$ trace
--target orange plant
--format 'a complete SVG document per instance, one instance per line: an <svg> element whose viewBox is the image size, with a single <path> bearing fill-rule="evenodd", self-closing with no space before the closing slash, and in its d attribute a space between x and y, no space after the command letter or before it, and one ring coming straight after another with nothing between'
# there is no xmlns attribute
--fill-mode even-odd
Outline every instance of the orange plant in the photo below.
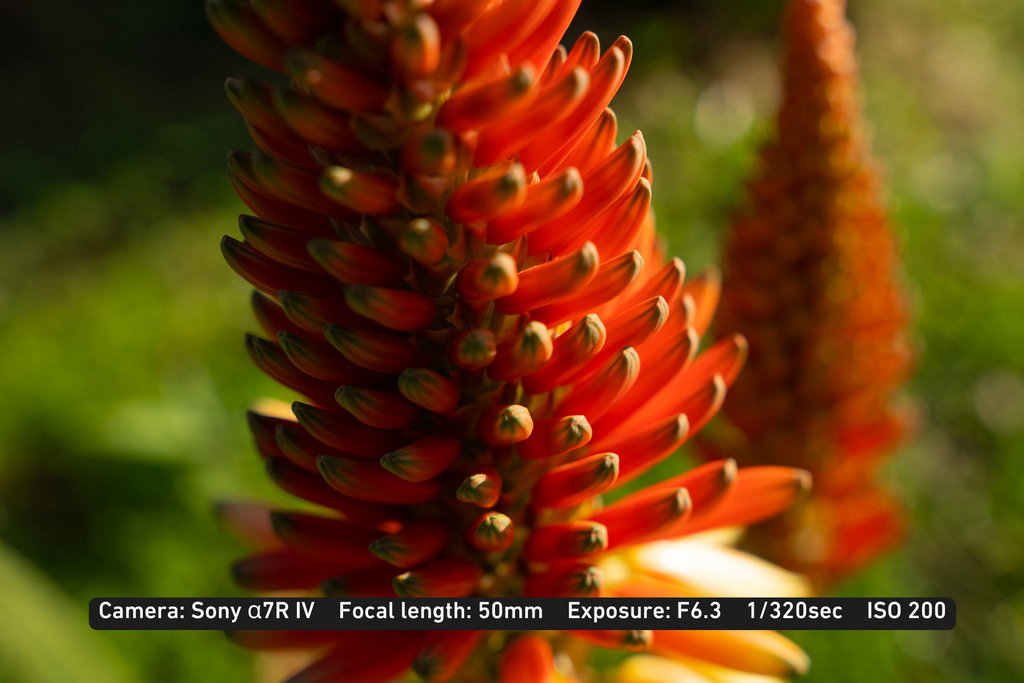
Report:
<svg viewBox="0 0 1024 683"><path fill-rule="evenodd" d="M706 274L684 282L684 264L663 254L651 214L652 169L639 131L619 142L610 102L626 75L633 45L622 37L602 52L595 34L585 32L568 51L559 44L580 0L252 0L210 0L209 17L226 41L245 56L286 76L279 85L246 79L227 81L228 97L244 117L258 151L229 154L230 180L254 215L239 218L243 242L226 236L221 246L229 265L256 288L252 302L262 336L249 335L246 348L260 370L306 398L289 406L263 403L249 415L250 427L271 479L285 491L320 507L315 511L283 511L256 504L225 504L221 515L256 551L233 567L237 582L252 591L321 591L334 596L660 596L802 592L800 580L756 559L686 537L716 528L754 523L786 509L810 485L807 472L782 466L740 469L724 458L642 489L605 506L600 499L671 455L715 415L746 357L743 337L727 336L698 356L697 349L718 300L718 287ZM571 666L554 664L556 649L583 667L582 645L652 651L663 658L634 659L621 675L631 681L652 666L688 667L713 678L732 670L779 676L806 670L806 655L775 632L589 631L524 635L459 631L346 633L261 631L231 634L247 647L307 649L311 662L291 681L387 682L411 668L426 681L481 680L493 669L502 683L572 679ZM716 572L693 573L678 555L690 553L745 578L723 587Z"/></svg>
<svg viewBox="0 0 1024 683"><path fill-rule="evenodd" d="M845 18L843 0L790 0L786 15L787 47L783 67L784 90L775 139L763 149L758 174L748 187L749 207L734 221L726 250L722 304L715 328L723 334L741 331L750 341L748 368L724 408L738 434L721 434L712 449L716 455L725 452L745 464L786 464L809 469L815 476L815 494L804 504L769 526L760 546L768 556L826 586L855 571L898 542L905 526L897 503L875 480L876 468L909 431L912 414L894 400L911 367L912 356L906 335L908 306L898 278L899 252L881 198L879 174L869 156L857 94L857 72L853 30Z"/></svg>

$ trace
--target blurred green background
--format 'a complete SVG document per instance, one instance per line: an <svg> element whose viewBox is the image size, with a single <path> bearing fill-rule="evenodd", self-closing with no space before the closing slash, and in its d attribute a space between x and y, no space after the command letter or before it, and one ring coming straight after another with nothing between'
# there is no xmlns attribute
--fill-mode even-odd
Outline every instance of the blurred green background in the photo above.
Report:
<svg viewBox="0 0 1024 683"><path fill-rule="evenodd" d="M250 681L252 659L213 632L90 632L85 607L92 596L235 595L226 566L243 551L217 529L211 504L227 497L276 497L248 440L242 413L254 396L288 396L252 368L242 348L242 332L255 327L247 308L248 288L222 262L217 243L243 209L225 177L223 155L228 147L250 148L243 125L222 94L223 77L261 72L219 44L198 2L106 0L0 1L0 76L5 92L0 121L0 683L103 681ZM892 208L904 248L924 358L910 392L928 412L923 434L886 472L912 513L913 531L908 545L841 588L845 595L952 596L958 603L958 627L952 632L824 632L792 634L814 658L810 681L1020 681L1024 676L1024 5L1019 0L851 0L850 14L859 31L866 110L875 132L875 151L888 167ZM605 45L624 32L636 42L634 66L615 104L623 133L642 127L653 162L659 227L692 270L717 258L716 246L758 146L768 133L776 97L779 0L739 0L626 3L586 0L571 36L595 28Z"/></svg>

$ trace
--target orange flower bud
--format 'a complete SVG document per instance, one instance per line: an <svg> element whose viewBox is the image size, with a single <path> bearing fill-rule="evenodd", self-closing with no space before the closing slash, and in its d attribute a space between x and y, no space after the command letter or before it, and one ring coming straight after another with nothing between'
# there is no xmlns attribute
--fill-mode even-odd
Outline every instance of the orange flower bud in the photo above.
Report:
<svg viewBox="0 0 1024 683"><path fill-rule="evenodd" d="M530 437L517 445L517 453L521 459L539 459L561 454L586 445L592 437L592 429L585 415L571 415L563 417L545 418L535 421L534 429Z"/></svg>
<svg viewBox="0 0 1024 683"><path fill-rule="evenodd" d="M441 261L449 247L449 241L445 229L436 220L428 218L418 218L410 222L399 236L399 248L416 261L425 265L434 265Z"/></svg>
<svg viewBox="0 0 1024 683"><path fill-rule="evenodd" d="M600 453L550 470L542 476L532 490L532 504L537 508L560 507L571 507L581 503L592 496L610 489L618 478L619 456L614 453Z"/></svg>
<svg viewBox="0 0 1024 683"><path fill-rule="evenodd" d="M790 507L807 494L811 487L811 473L801 469L777 466L759 466L739 469L727 498L720 504L694 518L686 527L686 533L697 533L701 531L722 526L748 526L777 515Z"/></svg>
<svg viewBox="0 0 1024 683"><path fill-rule="evenodd" d="M523 550L523 559L529 562L546 562L584 557L606 550L608 543L607 529L601 524L589 521L579 521L536 527L530 535Z"/></svg>
<svg viewBox="0 0 1024 683"><path fill-rule="evenodd" d="M381 531L356 525L334 518L295 512L278 512L271 513L271 521L274 532L283 544L300 554L317 557L330 557L345 554L349 572L358 572L378 565L382 562L367 549L368 545L385 534Z"/></svg>
<svg viewBox="0 0 1024 683"><path fill-rule="evenodd" d="M476 369L486 367L494 361L497 352L493 333L488 330L477 329L464 332L455 337L449 350L449 359L458 366Z"/></svg>
<svg viewBox="0 0 1024 683"><path fill-rule="evenodd" d="M546 571L529 575L523 592L525 597L598 597L603 593L605 582L603 572L596 566L571 560L551 563Z"/></svg>
<svg viewBox="0 0 1024 683"><path fill-rule="evenodd" d="M343 283L362 283L370 285L384 286L399 284L408 272L408 266L400 257L381 249L334 240L322 239L312 239L305 244L309 254L329 273Z"/></svg>
<svg viewBox="0 0 1024 683"><path fill-rule="evenodd" d="M464 597L472 593L476 588L483 571L476 563L460 558L453 558L434 562L419 569L407 572L396 577L393 581L394 590L401 597Z"/></svg>
<svg viewBox="0 0 1024 683"><path fill-rule="evenodd" d="M392 36L390 50L392 66L404 80L410 81L427 76L436 70L440 61L440 32L436 22L429 14L419 13L406 23L402 24Z"/></svg>
<svg viewBox="0 0 1024 683"><path fill-rule="evenodd" d="M558 168L576 167L582 173L587 173L615 150L616 146L615 142L617 134L617 117L610 108L606 108L582 137L579 142Z"/></svg>
<svg viewBox="0 0 1024 683"><path fill-rule="evenodd" d="M541 89L536 98L527 111L509 115L491 124L480 132L473 163L478 167L487 167L512 157L515 153L544 132L545 128L556 123L571 113L576 105L580 103L590 84L589 72L577 67L555 82Z"/></svg>
<svg viewBox="0 0 1024 683"><path fill-rule="evenodd" d="M450 173L454 168L456 163L456 153L454 136L448 131L443 129L430 130L412 133L403 145L401 155L403 168L409 172L418 175L433 175Z"/></svg>
<svg viewBox="0 0 1024 683"><path fill-rule="evenodd" d="M609 550L646 541L657 535L659 531L685 517L689 516L691 509L691 502L686 489L674 489L649 491L645 490L630 495L602 510L590 516L590 520L607 526L609 542Z"/></svg>
<svg viewBox="0 0 1024 683"><path fill-rule="evenodd" d="M468 29L464 35L469 52L469 58L466 72L468 77L483 73L492 62L503 53L508 53L538 27L557 0L507 0L499 4L492 3L488 8Z"/></svg>
<svg viewBox="0 0 1024 683"><path fill-rule="evenodd" d="M405 568L420 565L436 556L448 543L451 537L451 530L444 522L434 519L427 519L414 522L406 526L398 533L381 536L369 544L369 551L382 560L396 567Z"/></svg>
<svg viewBox="0 0 1024 683"><path fill-rule="evenodd" d="M655 297L615 315L607 325L608 332L606 341L602 349L591 358L575 373L571 377L571 381L578 381L596 371L612 356L619 350L626 346L639 347L661 329L669 315L669 308L663 297Z"/></svg>
<svg viewBox="0 0 1024 683"><path fill-rule="evenodd" d="M352 284L345 287L345 298L349 305L355 312L379 323L385 327L401 331L415 331L429 326L437 314L437 305L433 298L418 292L383 288L365 284Z"/></svg>
<svg viewBox="0 0 1024 683"><path fill-rule="evenodd" d="M316 166L311 156L308 146L304 145L301 141L290 134L286 137L278 137L259 128L249 121L245 121L246 128L253 140L262 152L274 157L278 157L296 165L314 170Z"/></svg>
<svg viewBox="0 0 1024 683"><path fill-rule="evenodd" d="M580 369L599 353L605 345L607 333L604 325L596 315L588 314L578 323L554 340L552 353L549 361L539 370L524 377L521 384L527 394L537 394L547 392Z"/></svg>
<svg viewBox="0 0 1024 683"><path fill-rule="evenodd" d="M704 464L678 475L652 485L652 489L686 488L689 492L694 510L693 520L711 510L712 504L720 502L725 493L729 491L735 482L739 471L734 459L723 459Z"/></svg>
<svg viewBox="0 0 1024 683"><path fill-rule="evenodd" d="M294 420L271 416L262 414L253 410L249 410L246 415L249 428L254 438L257 449L260 455L265 458L271 455L282 455L277 449L275 431L279 425L296 425Z"/></svg>
<svg viewBox="0 0 1024 683"><path fill-rule="evenodd" d="M239 219L239 228L245 240L263 254L288 266L316 273L321 272L321 268L310 256L304 247L303 242L308 239L309 235L280 224L249 216L241 215Z"/></svg>
<svg viewBox="0 0 1024 683"><path fill-rule="evenodd" d="M282 56L287 49L287 44L281 40L265 26L249 3L238 0L208 0L206 5L208 17L219 35L234 49L251 60L276 71L283 71Z"/></svg>
<svg viewBox="0 0 1024 683"><path fill-rule="evenodd" d="M520 152L519 158L527 173L533 173L553 157L560 161L574 148L577 141L578 131L586 131L610 102L628 67L628 61L625 54L618 47L612 46L590 72L591 84L581 103L565 118L559 123L546 129L544 133L536 139ZM562 148L568 148L565 155L561 154Z"/></svg>
<svg viewBox="0 0 1024 683"><path fill-rule="evenodd" d="M531 322L523 330L521 334L511 337L497 346L494 360L487 368L487 374L491 379L502 381L516 378L536 371L545 365L552 356L553 344L547 329L542 323Z"/></svg>
<svg viewBox="0 0 1024 683"><path fill-rule="evenodd" d="M356 365L339 353L337 349L327 343L310 339L286 332L279 332L277 336L282 348L292 363L300 370L308 375L335 384L347 384L365 387L377 386L390 379L388 375L371 371Z"/></svg>
<svg viewBox="0 0 1024 683"><path fill-rule="evenodd" d="M296 401L292 407L298 421L318 440L339 450L365 457L378 457L382 454L403 446L401 437L397 433L367 426L348 413L317 408Z"/></svg>
<svg viewBox="0 0 1024 683"><path fill-rule="evenodd" d="M335 202L358 213L371 214L390 214L395 213L401 208L395 196L400 182L392 176L384 173L367 173L339 166L328 167L320 176L319 187L324 195Z"/></svg>
<svg viewBox="0 0 1024 683"><path fill-rule="evenodd" d="M258 151L252 153L250 157L252 177L258 185L256 189L271 197L300 207L310 211L332 215L340 210L324 197L318 188L318 170L285 161L269 154Z"/></svg>
<svg viewBox="0 0 1024 683"><path fill-rule="evenodd" d="M641 177L633 191L625 195L602 216L602 225L596 229L594 239L599 251L609 257L620 254L631 245L643 226L650 210L652 195L651 186L647 179Z"/></svg>
<svg viewBox="0 0 1024 683"><path fill-rule="evenodd" d="M374 463L368 461L325 456L320 455L317 462L321 473L328 484L344 494L360 500L382 503L401 504L414 504L425 503L433 499L441 488L436 482L410 482L396 476Z"/></svg>
<svg viewBox="0 0 1024 683"><path fill-rule="evenodd" d="M451 220L461 223L474 223L488 220L508 213L520 207L526 198L526 179L520 164L514 164L506 169L499 167L461 185L453 191L447 202L445 210Z"/></svg>
<svg viewBox="0 0 1024 683"><path fill-rule="evenodd" d="M266 374L277 381L299 393L306 395L321 405L330 405L325 394L330 394L332 385L304 374L291 363L280 346L247 333L245 340L248 353L253 362Z"/></svg>
<svg viewBox="0 0 1024 683"><path fill-rule="evenodd" d="M567 71L578 66L591 71L598 62L601 56L599 37L593 31L584 31L577 39L567 56L563 71Z"/></svg>
<svg viewBox="0 0 1024 683"><path fill-rule="evenodd" d="M229 100L248 122L254 125L261 130L283 140L295 139L291 131L276 110L273 99L273 88L265 83L246 78L227 78L225 84L225 90Z"/></svg>
<svg viewBox="0 0 1024 683"><path fill-rule="evenodd" d="M490 0L436 0L427 8L437 22L443 35L447 37L454 36L480 16L487 8L490 3Z"/></svg>
<svg viewBox="0 0 1024 683"><path fill-rule="evenodd" d="M251 174L251 156L230 151L228 173L232 184L237 194L255 215L267 220L292 226L312 235L334 235L333 230L327 216L269 197L267 190L260 187ZM345 209L339 207L341 213L350 213Z"/></svg>
<svg viewBox="0 0 1024 683"><path fill-rule="evenodd" d="M600 265L597 275L589 284L572 295L552 304L546 305L531 312L531 317L550 326L555 326L573 319L606 303L615 299L634 282L643 269L644 262L638 251L630 251Z"/></svg>
<svg viewBox="0 0 1024 683"><path fill-rule="evenodd" d="M473 262L463 267L456 280L456 290L459 295L473 300L490 300L514 294L519 284L519 275L515 259L507 253L499 252L490 258Z"/></svg>
<svg viewBox="0 0 1024 683"><path fill-rule="evenodd" d="M422 413L422 409L411 402L398 392L366 389L350 386L340 386L334 394L338 404L365 425L382 429L406 429L416 424Z"/></svg>
<svg viewBox="0 0 1024 683"><path fill-rule="evenodd" d="M524 63L508 74L502 73L494 77L482 77L479 81L466 84L441 106L435 123L440 127L459 132L466 131L483 126L514 111L519 111L532 102L536 94L535 84L537 79L536 69L528 63Z"/></svg>
<svg viewBox="0 0 1024 683"><path fill-rule="evenodd" d="M307 98L303 97L288 89L278 88L273 91L273 106L290 132L301 139L329 151L360 156L366 155L369 150L361 143L352 130L350 116ZM307 150L306 157L310 158Z"/></svg>
<svg viewBox="0 0 1024 683"><path fill-rule="evenodd" d="M706 364L694 371L698 363L696 362L680 375L689 389L681 392L668 390L664 387L619 424L613 432L602 432L610 438L613 434L626 433L638 426L680 411L694 416L693 424L703 426L717 411L722 405L728 385L725 378L713 365ZM726 361L722 370L732 373L738 372L745 357L745 349L741 349L733 344L734 340L729 339L718 342L725 347L734 349L735 353L726 356ZM714 347L708 351L715 351Z"/></svg>
<svg viewBox="0 0 1024 683"><path fill-rule="evenodd" d="M677 257L671 259L658 271L652 274L641 286L622 298L621 306L631 306L656 296L662 296L672 308L673 313L679 308L684 308L678 305L686 270L683 261Z"/></svg>
<svg viewBox="0 0 1024 683"><path fill-rule="evenodd" d="M410 368L402 372L398 379L399 392L413 403L435 413L448 413L454 411L458 406L460 398L460 393L453 381L431 370L424 368Z"/></svg>
<svg viewBox="0 0 1024 683"><path fill-rule="evenodd" d="M374 111L382 108L389 93L385 85L357 70L337 63L315 52L299 47L292 47L285 56L282 62L287 70L296 80L302 89L308 92L316 99L331 107L344 111Z"/></svg>
<svg viewBox="0 0 1024 683"><path fill-rule="evenodd" d="M595 219L636 186L642 171L646 148L642 134L638 131L592 169L583 175L584 193L582 200L573 209L557 220L539 227L530 234L529 251L533 254L551 251L553 255L561 255L572 250L578 241L585 240Z"/></svg>
<svg viewBox="0 0 1024 683"><path fill-rule="evenodd" d="M531 435L533 428L533 420L528 409L520 405L499 405L486 408L479 419L477 430L477 437L488 443L498 445L508 445L524 441Z"/></svg>
<svg viewBox="0 0 1024 683"><path fill-rule="evenodd" d="M636 350L630 347L625 347L606 361L595 373L574 386L569 393L557 407L553 413L557 416L572 414L585 414L596 422L634 385L640 373L640 360Z"/></svg>
<svg viewBox="0 0 1024 683"><path fill-rule="evenodd" d="M300 467L308 471L317 472L316 458L321 454L341 457L345 456L364 457L373 457L344 452L330 447L317 440L304 428L296 423L277 425L274 431L275 440L281 455Z"/></svg>
<svg viewBox="0 0 1024 683"><path fill-rule="evenodd" d="M283 309L276 301L254 289L250 298L251 307L260 329L267 335L272 337L281 333L300 336L307 339L311 334L294 323L288 318Z"/></svg>
<svg viewBox="0 0 1024 683"><path fill-rule="evenodd" d="M429 435L419 439L408 446L382 456L380 462L385 469L408 481L419 482L431 479L439 474L458 458L462 448L461 441L457 438L441 435Z"/></svg>
<svg viewBox="0 0 1024 683"><path fill-rule="evenodd" d="M337 282L325 276L283 265L265 256L249 245L226 236L221 241L222 252L230 267L253 286L262 292L273 296L279 289L297 289L324 294L337 292Z"/></svg>
<svg viewBox="0 0 1024 683"><path fill-rule="evenodd" d="M492 508L498 501L502 491L502 478L498 472L490 468L481 468L480 472L466 477L456 491L456 498L460 501L473 504L483 508Z"/></svg>
<svg viewBox="0 0 1024 683"><path fill-rule="evenodd" d="M495 218L488 223L488 232L487 241L492 244L504 244L528 233L539 226L554 220L565 214L578 204L582 198L584 189L582 180L575 168L569 168L528 187L525 201L520 208L508 214Z"/></svg>
<svg viewBox="0 0 1024 683"><path fill-rule="evenodd" d="M520 314L562 298L585 287L597 274L599 266L599 255L593 244L588 242L575 253L534 267L521 272L519 286L514 294L495 300L495 311L507 314Z"/></svg>
<svg viewBox="0 0 1024 683"><path fill-rule="evenodd" d="M373 332L330 324L324 327L324 333L330 343L347 358L360 367L388 374L399 374L406 368L412 366L421 366L426 364L426 359L412 348L408 341L407 337L389 333Z"/></svg>
<svg viewBox="0 0 1024 683"><path fill-rule="evenodd" d="M615 433L618 426L631 417L634 412L639 410L664 387L673 385L675 377L691 363L697 352L700 340L693 328L686 328L683 333L675 337L672 344L665 347L646 345L639 352L643 371L638 380L616 405L611 408L600 420L600 430L603 435L609 436ZM665 329L661 334L666 334L670 331Z"/></svg>
<svg viewBox="0 0 1024 683"><path fill-rule="evenodd" d="M511 519L506 515L494 512L486 512L471 523L467 533L467 542L476 549L488 552L495 552L508 550L512 546L514 539L514 526Z"/></svg>
<svg viewBox="0 0 1024 683"><path fill-rule="evenodd" d="M544 65L553 51L557 51L558 43L568 28L582 0L557 0L538 27L527 37L508 53L510 63L516 64L525 61L529 61L540 70Z"/></svg>
<svg viewBox="0 0 1024 683"><path fill-rule="evenodd" d="M615 448L622 459L619 484L625 483L635 478L677 450L691 431L689 423L686 415L675 415L656 422L649 422L636 430L620 435L616 433L610 437L601 436L600 443L594 443L593 448Z"/></svg>
<svg viewBox="0 0 1024 683"><path fill-rule="evenodd" d="M647 181L649 185L653 186L653 167L649 157L645 158L644 168L642 173L642 177Z"/></svg>
<svg viewBox="0 0 1024 683"><path fill-rule="evenodd" d="M562 71L567 55L564 46L558 45L547 62L547 65L542 68L542 74L539 83L542 87L551 83Z"/></svg>
<svg viewBox="0 0 1024 683"><path fill-rule="evenodd" d="M374 526L389 524L389 520L397 520L403 517L402 509L396 507L358 500L343 494L327 484L319 473L310 472L294 465L282 458L269 458L265 467L271 480L287 493L303 499L338 511L350 522L361 525Z"/></svg>
<svg viewBox="0 0 1024 683"><path fill-rule="evenodd" d="M317 337L322 336L324 325L332 324L372 331L384 331L385 329L377 323L353 312L340 292L322 295L284 290L278 290L277 297L288 318L297 325L308 332L315 333Z"/></svg>

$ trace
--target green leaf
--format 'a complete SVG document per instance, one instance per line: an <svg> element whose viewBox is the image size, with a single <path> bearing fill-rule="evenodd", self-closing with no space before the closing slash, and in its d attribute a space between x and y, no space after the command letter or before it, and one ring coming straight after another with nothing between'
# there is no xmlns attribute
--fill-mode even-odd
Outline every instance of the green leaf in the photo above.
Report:
<svg viewBox="0 0 1024 683"><path fill-rule="evenodd" d="M100 633L89 628L87 613L68 598L36 568L4 545L0 544L0 627L0 668L13 675L13 681L28 683L93 683L99 681L110 683L131 683L133 679L122 664L109 650Z"/></svg>

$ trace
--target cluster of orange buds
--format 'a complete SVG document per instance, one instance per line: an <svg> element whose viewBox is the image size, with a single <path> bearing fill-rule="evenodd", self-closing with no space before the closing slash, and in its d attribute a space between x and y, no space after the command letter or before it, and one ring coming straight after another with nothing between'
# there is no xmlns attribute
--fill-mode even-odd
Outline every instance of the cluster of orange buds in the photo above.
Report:
<svg viewBox="0 0 1024 683"><path fill-rule="evenodd" d="M715 329L741 332L750 340L750 359L724 410L738 433L723 432L714 444L743 463L787 464L806 468L815 475L815 491L805 504L768 526L764 552L783 565L807 574L823 587L857 570L902 539L904 525L900 507L876 481L877 466L909 432L913 415L894 400L911 367L913 358L906 334L909 307L899 284L899 251L881 199L879 176L869 157L858 100L854 31L845 18L843 0L790 0L787 11L788 46L783 65L784 90L776 139L763 150L759 175L748 187L750 207L734 222L726 250L722 303Z"/></svg>
<svg viewBox="0 0 1024 683"><path fill-rule="evenodd" d="M244 242L225 237L221 247L230 266L256 289L251 303L264 336L249 335L246 348L259 369L306 399L250 412L250 427L271 479L285 491L319 507L317 511L279 511L256 504L225 504L222 517L257 550L233 567L238 583L256 592L321 590L332 596L666 596L707 594L704 582L662 562L697 532L757 522L787 509L810 485L806 471L785 467L737 468L725 458L602 505L601 494L611 493L669 456L716 415L747 354L742 336L727 336L698 356L697 349L719 299L718 283L705 274L685 281L683 263L665 256L650 213L652 170L639 131L618 145L616 117L607 106L625 77L633 47L623 36L602 52L596 35L584 32L569 51L559 44L580 0L210 0L208 14L223 38L242 54L287 76L281 84L229 79L227 96L242 114L259 151L229 154L230 180L254 215L239 219ZM263 631L232 634L241 644L258 649L308 648L312 661L292 682L388 682L412 668L424 681L489 680L494 670L502 683L573 679L567 663L583 644L654 652L713 677L741 671L781 677L807 669L806 655L775 632L597 631L535 635L457 631L348 633ZM723 564L768 582L762 593L802 590L790 574L724 549L710 552ZM625 680L652 662L633 662Z"/></svg>

